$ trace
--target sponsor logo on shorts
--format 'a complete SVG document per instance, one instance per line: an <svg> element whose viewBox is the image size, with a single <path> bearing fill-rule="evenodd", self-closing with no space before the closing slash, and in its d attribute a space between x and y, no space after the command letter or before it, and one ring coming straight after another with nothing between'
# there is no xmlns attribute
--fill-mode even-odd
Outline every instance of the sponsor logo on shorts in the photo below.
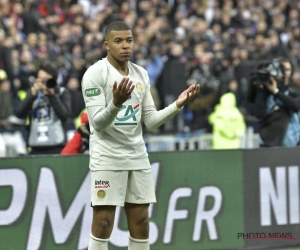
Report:
<svg viewBox="0 0 300 250"><path fill-rule="evenodd" d="M97 195L99 198L104 198L106 196L106 192L103 190L98 190Z"/></svg>
<svg viewBox="0 0 300 250"><path fill-rule="evenodd" d="M109 188L110 187L109 182L110 181L95 180L95 188Z"/></svg>

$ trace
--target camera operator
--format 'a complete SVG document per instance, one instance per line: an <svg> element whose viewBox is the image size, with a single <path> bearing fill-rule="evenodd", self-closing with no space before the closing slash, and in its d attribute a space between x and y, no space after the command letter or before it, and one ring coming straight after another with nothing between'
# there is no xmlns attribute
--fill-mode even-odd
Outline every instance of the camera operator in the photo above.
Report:
<svg viewBox="0 0 300 250"><path fill-rule="evenodd" d="M300 109L300 95L289 86L292 68L292 65L290 61L284 58L280 58L272 61L270 64L263 64L259 65L257 73L254 76L250 90L251 90L250 99L253 103L253 113L259 120L260 128L259 132L262 140L261 146L267 147L276 146L293 147L298 145L300 140L300 127L298 113Z"/></svg>
<svg viewBox="0 0 300 250"><path fill-rule="evenodd" d="M28 92L26 98L18 104L15 113L16 116L22 119L29 118L30 123L28 127L29 131L27 142L28 145L31 149L30 154L59 154L66 143L67 140L66 135L65 124L71 113L71 101L70 94L66 88L57 86L56 80L57 78L57 69L50 61L44 61L37 72L37 77L34 82L32 87Z"/></svg>

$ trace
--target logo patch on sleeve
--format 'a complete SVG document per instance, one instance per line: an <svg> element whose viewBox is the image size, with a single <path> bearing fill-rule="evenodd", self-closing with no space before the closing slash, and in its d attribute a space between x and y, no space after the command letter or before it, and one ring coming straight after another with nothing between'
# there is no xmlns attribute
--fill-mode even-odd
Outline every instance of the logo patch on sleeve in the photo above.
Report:
<svg viewBox="0 0 300 250"><path fill-rule="evenodd" d="M100 89L96 88L90 88L85 90L85 95L88 97L97 96L101 94L101 93Z"/></svg>

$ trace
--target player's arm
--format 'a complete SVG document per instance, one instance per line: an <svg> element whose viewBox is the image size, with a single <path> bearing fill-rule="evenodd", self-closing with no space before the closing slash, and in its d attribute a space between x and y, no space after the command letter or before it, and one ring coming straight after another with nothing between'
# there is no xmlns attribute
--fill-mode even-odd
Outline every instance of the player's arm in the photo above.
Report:
<svg viewBox="0 0 300 250"><path fill-rule="evenodd" d="M178 113L183 109L184 105L188 103L191 100L199 93L200 87L199 85L193 85L188 88L188 89L181 93L177 100L176 101L165 108L159 111L157 111L154 105L154 102L150 92L150 91L149 87L146 92L144 97L142 106L143 108L142 118L147 128L151 129L152 130L157 128L163 124L167 121L171 119Z"/></svg>
<svg viewBox="0 0 300 250"><path fill-rule="evenodd" d="M142 119L145 125L148 129L153 130L157 128L172 118L178 113L182 110L182 108L178 108L175 102L171 104L167 107L161 110L157 111L151 94L149 89L147 89L142 103Z"/></svg>
<svg viewBox="0 0 300 250"><path fill-rule="evenodd" d="M132 92L134 87L129 79L130 78L123 78L121 82L118 85L116 81L113 86L113 99L106 107L106 99L105 94L103 88L99 87L102 84L95 84L89 77L84 78L82 83L87 111L89 118L91 124L96 131L100 133L112 123L119 111L123 104L128 98Z"/></svg>
<svg viewBox="0 0 300 250"><path fill-rule="evenodd" d="M103 106L95 106L87 107L87 111L90 121L91 124L96 131L100 133L101 132L111 124L118 113L119 109L111 102L107 107Z"/></svg>

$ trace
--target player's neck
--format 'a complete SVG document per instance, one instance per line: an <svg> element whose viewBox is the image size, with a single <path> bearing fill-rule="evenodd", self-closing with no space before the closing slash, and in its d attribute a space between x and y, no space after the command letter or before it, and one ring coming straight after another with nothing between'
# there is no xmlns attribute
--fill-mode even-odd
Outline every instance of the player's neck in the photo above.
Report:
<svg viewBox="0 0 300 250"><path fill-rule="evenodd" d="M114 59L112 56L108 55L107 58L107 59L112 66L122 75L127 76L129 74L128 63L129 62L120 62Z"/></svg>

